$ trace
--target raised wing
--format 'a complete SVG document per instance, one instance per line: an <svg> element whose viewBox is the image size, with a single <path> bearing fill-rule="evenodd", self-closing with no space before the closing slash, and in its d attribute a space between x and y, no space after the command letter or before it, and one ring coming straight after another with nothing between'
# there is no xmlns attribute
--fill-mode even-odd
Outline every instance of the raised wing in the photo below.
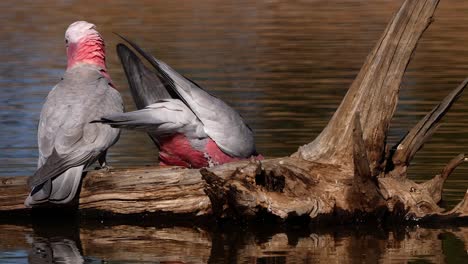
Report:
<svg viewBox="0 0 468 264"><path fill-rule="evenodd" d="M136 105L137 109L141 109L160 100L166 99L177 98L177 95L172 91L166 89L168 85L163 77L147 68L142 62L136 54L123 44L118 44L116 49L124 69L133 99ZM160 144L158 140L158 135L149 131L148 134L153 141L159 148Z"/></svg>
<svg viewBox="0 0 468 264"><path fill-rule="evenodd" d="M211 95L202 89L193 82L179 74L163 62L157 60L160 67L174 83L174 87L178 93L203 124L205 132L214 140L221 150L232 156L246 158L256 154L253 133L245 123L241 116L233 109L221 100Z"/></svg>
<svg viewBox="0 0 468 264"><path fill-rule="evenodd" d="M163 99L170 99L172 97L166 88L166 84L164 79L154 72L148 69L135 54L123 44L118 44L116 49L124 69L129 85L132 96L137 107L137 109L142 109L151 104Z"/></svg>
<svg viewBox="0 0 468 264"><path fill-rule="evenodd" d="M175 92L180 99L188 106L203 124L206 134L215 141L219 148L228 154L235 157L246 158L256 153L253 133L238 113L224 102L208 93L195 83L187 78L178 73L162 61L156 59L148 54L130 40L124 38L127 42L154 66L157 74L160 78L164 78L165 87L170 91Z"/></svg>

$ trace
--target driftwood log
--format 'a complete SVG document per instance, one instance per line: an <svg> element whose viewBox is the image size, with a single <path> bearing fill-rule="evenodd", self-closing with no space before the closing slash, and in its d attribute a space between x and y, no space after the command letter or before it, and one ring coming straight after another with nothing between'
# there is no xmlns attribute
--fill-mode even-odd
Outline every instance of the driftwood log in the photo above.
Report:
<svg viewBox="0 0 468 264"><path fill-rule="evenodd" d="M119 214L135 214L148 213L225 218L248 219L263 215L271 215L283 220L294 217L304 217L310 219L329 217L342 220L356 220L368 216L380 220L391 217L395 219L412 220L451 220L468 218L468 194L453 210L445 211L439 207L444 182L453 170L467 158L461 154L450 161L442 172L429 181L419 184L407 179L407 168L416 153L437 129L442 118L466 87L468 80L464 81L430 112L395 146L389 146L386 141L389 126L397 105L399 89L404 73L419 39L432 20L432 16L438 4L439 0L406 0L388 25L383 35L368 57L331 120L319 136L309 144L302 146L292 156L258 161L243 161L199 170L170 167L162 168L144 168L91 172L84 178L78 203L80 211L94 210ZM24 209L23 202L27 194L26 177L1 178L0 187L0 213Z"/></svg>

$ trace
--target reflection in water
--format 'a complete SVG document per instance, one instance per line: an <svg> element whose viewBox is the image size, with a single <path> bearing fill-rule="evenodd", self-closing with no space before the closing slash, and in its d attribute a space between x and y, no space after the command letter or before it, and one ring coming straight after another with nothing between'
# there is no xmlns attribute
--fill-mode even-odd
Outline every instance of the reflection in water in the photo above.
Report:
<svg viewBox="0 0 468 264"><path fill-rule="evenodd" d="M32 248L29 253L29 258L28 256L29 263L36 264L60 263L67 264L79 264L84 263L84 259L77 247L75 242L71 240L64 238L57 237L49 239L40 237L33 237L31 242Z"/></svg>
<svg viewBox="0 0 468 264"><path fill-rule="evenodd" d="M124 225L92 227L82 227L74 230L80 235L75 238L56 232L54 236L45 236L35 228L10 225L0 225L1 238L0 243L0 252L8 252L0 254L0 263L8 263L12 256L16 256L15 263L22 262L28 259L29 263L89 263L105 261L110 263L281 263L405 263L416 261L423 263L466 263L467 257L468 228L440 229L432 229L415 227L398 230L386 230L378 228L365 228L361 227L312 230L306 228L294 230L276 230L259 226L248 228L243 230L236 227L223 228L222 232L207 231L199 228L185 227L141 227ZM23 255L26 250L29 255Z"/></svg>
<svg viewBox="0 0 468 264"><path fill-rule="evenodd" d="M80 233L77 220L67 217L61 216L54 214L50 214L46 222L40 221L34 225L31 233L28 232L24 234L27 242L30 246L30 250L28 252L28 257L29 263L39 264L54 263L72 264L76 263L79 264L85 261L81 250L80 237Z"/></svg>
<svg viewBox="0 0 468 264"><path fill-rule="evenodd" d="M181 227L160 228L152 227L141 227L122 225L105 228L96 228L90 229L84 228L80 230L83 249L85 254L96 257L100 259L124 261L124 263L138 261L150 262L154 261L176 263L206 263L210 257L211 239L209 233L203 230L195 228Z"/></svg>

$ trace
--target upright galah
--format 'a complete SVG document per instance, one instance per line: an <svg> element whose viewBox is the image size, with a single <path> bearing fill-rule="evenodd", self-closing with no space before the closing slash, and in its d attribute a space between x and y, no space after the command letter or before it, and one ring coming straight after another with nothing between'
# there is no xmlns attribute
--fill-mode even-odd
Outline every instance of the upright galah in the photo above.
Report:
<svg viewBox="0 0 468 264"><path fill-rule="evenodd" d="M74 197L78 189L83 171L97 160L105 167L106 150L117 141L119 136L119 130L105 125L90 122L104 115L123 112L123 102L119 92L113 88L112 82L106 69L104 41L93 24L83 21L78 21L69 26L65 34L65 39L68 61L66 72L61 80L49 93L41 112L38 130L38 136L39 158L37 171L28 179L28 183L32 190L24 204L29 207L46 202L61 204L69 203Z"/></svg>
<svg viewBox="0 0 468 264"><path fill-rule="evenodd" d="M172 165L195 168L207 167L253 157L259 159L263 158L256 151L253 132L245 123L241 116L223 101L211 95L194 82L179 74L165 63L149 55L134 43L124 38L139 53L155 68L155 72L147 68L132 50L123 44L117 45L117 51L125 71L136 106L140 110L103 116L100 122L119 128L141 129L147 132L159 148L159 159L161 165Z"/></svg>

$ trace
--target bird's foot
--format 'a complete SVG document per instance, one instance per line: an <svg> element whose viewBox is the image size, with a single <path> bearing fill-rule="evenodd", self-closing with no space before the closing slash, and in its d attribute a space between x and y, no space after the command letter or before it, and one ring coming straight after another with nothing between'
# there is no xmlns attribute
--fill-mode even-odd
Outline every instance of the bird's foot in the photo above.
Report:
<svg viewBox="0 0 468 264"><path fill-rule="evenodd" d="M100 167L96 167L97 170L104 170L105 172L109 172L114 169L113 167L106 164L102 164Z"/></svg>
<svg viewBox="0 0 468 264"><path fill-rule="evenodd" d="M95 172L97 170L103 170L105 172L109 172L114 169L112 168L114 167L108 166L104 167L96 167L94 168Z"/></svg>

